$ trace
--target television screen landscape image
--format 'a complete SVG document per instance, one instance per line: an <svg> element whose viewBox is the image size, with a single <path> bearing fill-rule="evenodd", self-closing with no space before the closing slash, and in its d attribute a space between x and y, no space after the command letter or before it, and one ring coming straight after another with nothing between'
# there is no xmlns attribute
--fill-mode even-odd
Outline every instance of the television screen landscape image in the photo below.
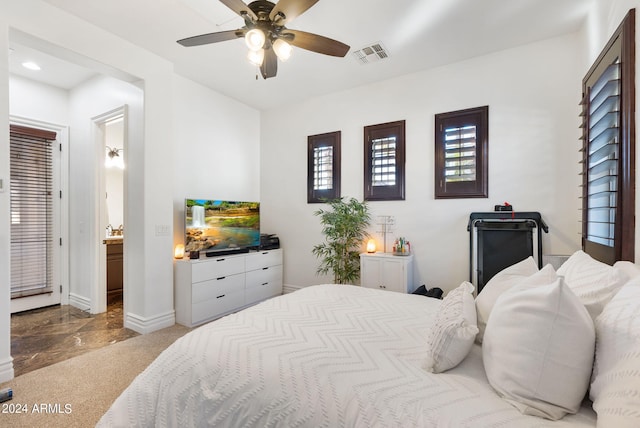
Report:
<svg viewBox="0 0 640 428"><path fill-rule="evenodd" d="M251 248L258 248L260 244L260 202L223 201L219 200L187 199L185 209L185 251L218 251L241 250Z"/></svg>

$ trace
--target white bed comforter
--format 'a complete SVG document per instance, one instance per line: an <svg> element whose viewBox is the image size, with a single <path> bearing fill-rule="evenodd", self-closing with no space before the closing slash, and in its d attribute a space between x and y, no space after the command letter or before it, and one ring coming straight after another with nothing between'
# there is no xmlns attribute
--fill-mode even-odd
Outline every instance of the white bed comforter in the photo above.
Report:
<svg viewBox="0 0 640 428"><path fill-rule="evenodd" d="M321 285L306 288L268 301L203 326L184 336L167 349L126 389L100 421L98 426L109 427L435 427L595 427L595 415L589 408L556 422L521 414L513 407L498 397L487 382L482 364L480 348L476 347L460 366L444 374L426 373L421 367L428 328L435 311L441 301L421 296L374 290L353 286Z"/></svg>

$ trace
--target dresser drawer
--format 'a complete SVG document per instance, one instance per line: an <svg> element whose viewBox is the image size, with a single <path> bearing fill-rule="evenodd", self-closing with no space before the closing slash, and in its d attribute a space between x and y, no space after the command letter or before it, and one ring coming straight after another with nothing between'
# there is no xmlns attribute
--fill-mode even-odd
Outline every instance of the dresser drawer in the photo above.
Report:
<svg viewBox="0 0 640 428"><path fill-rule="evenodd" d="M245 288L248 290L252 288L260 286L270 282L282 283L282 265L263 268L259 270L250 271L246 273L246 284Z"/></svg>
<svg viewBox="0 0 640 428"><path fill-rule="evenodd" d="M198 302L193 304L192 309L192 324L196 324L216 317L232 311L244 305L244 292L241 290L235 290L232 292L218 295L212 299Z"/></svg>
<svg viewBox="0 0 640 428"><path fill-rule="evenodd" d="M278 249L277 250L263 251L258 252L247 255L246 260L246 271L250 271L264 268L265 267L280 265L282 264L282 250Z"/></svg>
<svg viewBox="0 0 640 428"><path fill-rule="evenodd" d="M245 271L245 257L232 256L228 257L221 256L219 257L201 261L192 265L192 282L195 283L203 281L231 275L241 273Z"/></svg>
<svg viewBox="0 0 640 428"><path fill-rule="evenodd" d="M200 302L217 299L220 296L226 294L243 291L245 287L245 274L237 274L204 281L192 284L192 303L196 304Z"/></svg>
<svg viewBox="0 0 640 428"><path fill-rule="evenodd" d="M281 265L248 272L246 274L246 295L246 303L251 304L275 296L282 294L282 266Z"/></svg>

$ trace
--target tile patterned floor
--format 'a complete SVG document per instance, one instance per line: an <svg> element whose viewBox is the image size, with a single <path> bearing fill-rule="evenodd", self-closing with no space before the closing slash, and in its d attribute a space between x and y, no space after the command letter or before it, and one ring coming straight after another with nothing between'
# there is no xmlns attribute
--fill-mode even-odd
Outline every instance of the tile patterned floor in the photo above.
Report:
<svg viewBox="0 0 640 428"><path fill-rule="evenodd" d="M138 333L123 327L123 309L121 300L110 303L105 313L93 315L69 305L61 305L37 309L11 315L11 347L15 376L68 359L109 344L135 337Z"/></svg>

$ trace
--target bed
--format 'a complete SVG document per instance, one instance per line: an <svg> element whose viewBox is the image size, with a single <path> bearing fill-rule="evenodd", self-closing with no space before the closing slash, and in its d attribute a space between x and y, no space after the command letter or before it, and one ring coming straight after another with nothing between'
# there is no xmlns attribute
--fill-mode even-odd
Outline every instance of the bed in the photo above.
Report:
<svg viewBox="0 0 640 428"><path fill-rule="evenodd" d="M561 402L561 417L542 415L529 402L519 403L509 393L509 382L494 382L495 370L483 358L504 366L504 348L511 348L523 355L527 346L540 346L536 342L519 343L517 338L506 346L500 346L495 357L487 351L500 338L493 314L481 325L471 284L463 283L441 300L426 297L345 285L317 285L274 298L196 329L181 338L168 348L124 391L98 423L102 427L164 426L173 427L504 427L602 427L602 414L597 415L585 389L573 410ZM628 281L636 266L624 266L626 273L617 277L607 303L599 302L603 316L612 303L632 319L636 317L626 303L640 286L640 282ZM618 357L629 353L618 345L624 341L617 332L615 337L602 337L618 353L608 361L595 358L598 348L593 341L587 363L599 365L601 375L610 375L610 367L626 371L640 360ZM552 277L548 270L530 273L517 264L492 278L498 289L510 281L514 289L493 294L513 295L523 279L534 278L539 282ZM640 421L640 408L637 395L621 409L608 402L599 412L611 411L614 420L623 424ZM576 312L590 323L595 338L597 325L586 306ZM566 269L559 282L584 271L580 265L572 271ZM610 384L600 377L599 394L610 394ZM486 295L495 300L493 311L498 314L502 298ZM561 393L560 401L566 399L562 384L550 389ZM624 302L614 300L618 290L625 290ZM611 323L619 325L620 317L610 310ZM591 288L586 290L588 304L595 299ZM623 334L637 334L626 322ZM586 386L593 390L591 365ZM432 353L434 346L445 350L444 356ZM639 391L637 378L629 385ZM530 284L522 288L527 292L536 287ZM562 299L581 293L563 293ZM483 330L482 341L478 340L479 326ZM568 372L574 362L564 362ZM626 367L618 367L619 360L625 360Z"/></svg>

